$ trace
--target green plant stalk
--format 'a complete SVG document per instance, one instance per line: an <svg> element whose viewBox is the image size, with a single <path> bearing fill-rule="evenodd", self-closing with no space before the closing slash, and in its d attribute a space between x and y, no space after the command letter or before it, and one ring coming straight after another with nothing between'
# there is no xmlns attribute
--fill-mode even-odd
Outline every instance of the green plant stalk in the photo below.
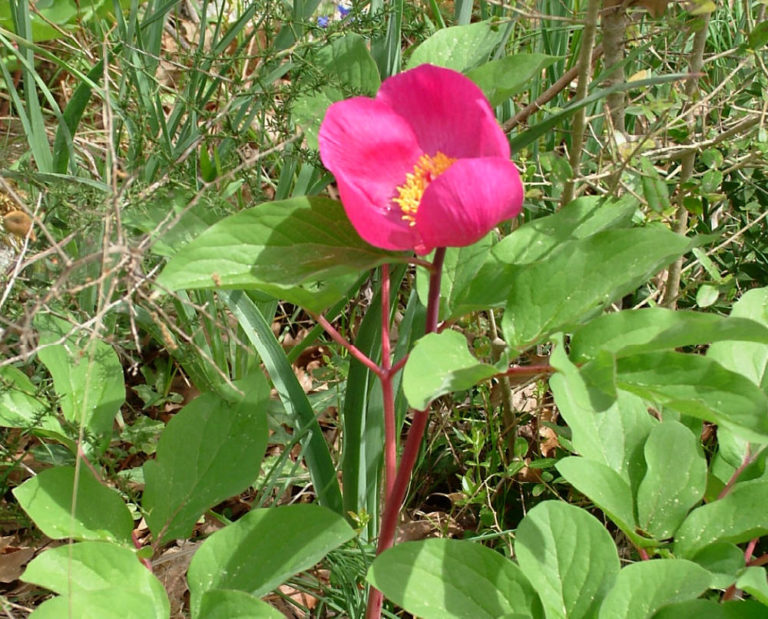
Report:
<svg viewBox="0 0 768 619"><path fill-rule="evenodd" d="M575 97L576 101L584 99L587 95L592 62L592 55L594 47L597 20L600 6L600 0L589 0L579 55L579 70L577 90ZM575 115L571 139L569 160L572 170L571 178L565 184L561 200L560 207L572 201L574 196L575 180L579 175L580 171L581 154L586 126L586 108L582 107Z"/></svg>
<svg viewBox="0 0 768 619"><path fill-rule="evenodd" d="M703 16L704 25L695 33L692 49L689 58L690 76L686 83L686 92L689 106L698 89L699 74L702 70L704 51L707 38L709 21L709 13ZM695 164L697 150L692 149L684 154L681 161L681 168L678 186L678 202L673 229L677 234L686 235L688 226L688 212L684 204L684 197L683 186L691 178ZM660 306L675 309L680 288L683 261L683 257L679 257L669 268L663 297ZM689 114L688 122L689 134L693 133L695 126L695 120L692 114Z"/></svg>
<svg viewBox="0 0 768 619"><path fill-rule="evenodd" d="M395 533L399 514L426 429L429 408L416 412L408 433L404 449L391 492L386 500L377 549L377 556L394 545ZM445 248L438 248L435 253L430 276L425 333L436 332L439 312L440 285L445 254ZM371 587L366 612L366 619L379 619L381 615L383 595L379 590ZM394 409L390 412L394 418ZM391 380L390 374L386 377Z"/></svg>

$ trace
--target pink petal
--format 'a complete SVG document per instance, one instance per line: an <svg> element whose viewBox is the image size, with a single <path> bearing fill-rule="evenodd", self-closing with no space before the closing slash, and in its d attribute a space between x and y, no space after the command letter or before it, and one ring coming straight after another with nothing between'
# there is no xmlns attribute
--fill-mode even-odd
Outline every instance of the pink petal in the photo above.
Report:
<svg viewBox="0 0 768 619"><path fill-rule="evenodd" d="M401 210L391 202L396 187L404 182L407 173L412 171L422 152L408 123L380 101L361 96L335 103L329 107L320 129L318 137L321 158L325 166L335 175L347 215L362 238L376 247L398 250L411 249L419 242L417 232L403 220Z"/></svg>
<svg viewBox="0 0 768 619"><path fill-rule="evenodd" d="M509 159L493 158L459 160L428 186L421 201L416 217L416 228L427 247L459 247L469 245L477 241L498 224L519 214L523 198L523 188L517 168Z"/></svg>
<svg viewBox="0 0 768 619"><path fill-rule="evenodd" d="M388 250L403 251L409 251L422 245L422 241L415 227L409 226L407 222L402 220L401 211L396 207L386 213L372 206L370 199L356 184L347 182L346 177L341 173L336 175L337 184L347 216L355 229L364 240L373 246Z"/></svg>
<svg viewBox="0 0 768 619"><path fill-rule="evenodd" d="M411 125L422 150L432 156L438 151L455 158L498 157L509 159L510 153L508 141L496 120L493 110L482 92L472 81L456 71L426 64L384 80L376 98L390 107Z"/></svg>

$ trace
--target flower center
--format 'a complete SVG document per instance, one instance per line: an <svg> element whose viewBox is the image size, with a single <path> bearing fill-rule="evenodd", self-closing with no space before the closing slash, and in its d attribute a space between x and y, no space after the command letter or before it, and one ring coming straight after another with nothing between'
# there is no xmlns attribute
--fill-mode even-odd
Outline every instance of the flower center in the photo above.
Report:
<svg viewBox="0 0 768 619"><path fill-rule="evenodd" d="M429 184L448 169L456 160L439 151L433 156L423 154L414 166L413 172L407 173L405 182L396 188L398 196L392 199L399 206L402 212L402 219L408 222L410 226L415 226L415 217L422 197Z"/></svg>

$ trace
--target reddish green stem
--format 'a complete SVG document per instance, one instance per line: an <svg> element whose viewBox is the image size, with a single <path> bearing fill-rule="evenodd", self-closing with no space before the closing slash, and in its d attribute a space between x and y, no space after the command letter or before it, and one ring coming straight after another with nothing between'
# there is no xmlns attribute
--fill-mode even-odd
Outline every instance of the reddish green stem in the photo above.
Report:
<svg viewBox="0 0 768 619"><path fill-rule="evenodd" d="M397 459L396 420L392 379L393 373L391 367L391 348L389 324L390 302L390 279L389 266L385 264L381 268L381 372L379 376L382 392L384 415L385 437L384 453L385 475L385 504L389 501L394 483L396 471Z"/></svg>
<svg viewBox="0 0 768 619"><path fill-rule="evenodd" d="M399 515L428 421L428 409L420 411L416 411L408 433L403 453L391 491L385 503L377 549L377 555L393 546ZM445 253L445 247L436 250L431 269L425 333L436 332L439 313L440 284ZM381 615L383 595L379 590L371 587L366 612L366 619L379 619Z"/></svg>
<svg viewBox="0 0 768 619"><path fill-rule="evenodd" d="M319 315L312 314L314 319L318 322L331 337L337 343L349 351L352 356L380 377L385 373L381 367L374 362L366 355L340 334L323 315Z"/></svg>

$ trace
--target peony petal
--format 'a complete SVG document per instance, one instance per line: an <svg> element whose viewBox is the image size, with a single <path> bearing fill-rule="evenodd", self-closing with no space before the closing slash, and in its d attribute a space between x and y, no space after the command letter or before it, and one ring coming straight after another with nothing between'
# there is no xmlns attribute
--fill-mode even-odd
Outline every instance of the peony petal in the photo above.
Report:
<svg viewBox="0 0 768 619"><path fill-rule="evenodd" d="M444 173L431 183L425 192L416 215L416 228L427 247L459 247L469 245L477 241L498 224L519 214L523 198L523 188L517 168L509 159L492 158L458 160Z"/></svg>
<svg viewBox="0 0 768 619"><path fill-rule="evenodd" d="M343 174L336 174L337 185L347 216L355 229L364 240L372 245L383 249L399 251L409 251L422 245L422 241L415 227L409 226L407 222L403 221L399 209L395 208L383 214L378 208L373 208L369 198L360 190L356 184L348 182Z"/></svg>
<svg viewBox="0 0 768 619"><path fill-rule="evenodd" d="M335 175L348 217L362 238L373 245L386 249L402 250L411 249L419 242L417 232L403 220L401 211L391 200L398 185L402 184L422 153L408 123L381 102L363 96L335 103L329 107L320 129L318 137L321 158L325 166Z"/></svg>
<svg viewBox="0 0 768 619"><path fill-rule="evenodd" d="M390 107L411 125L422 150L431 156L440 151L453 158L498 157L509 160L510 153L508 141L496 120L493 110L482 92L472 81L456 71L426 64L384 80L376 98Z"/></svg>

